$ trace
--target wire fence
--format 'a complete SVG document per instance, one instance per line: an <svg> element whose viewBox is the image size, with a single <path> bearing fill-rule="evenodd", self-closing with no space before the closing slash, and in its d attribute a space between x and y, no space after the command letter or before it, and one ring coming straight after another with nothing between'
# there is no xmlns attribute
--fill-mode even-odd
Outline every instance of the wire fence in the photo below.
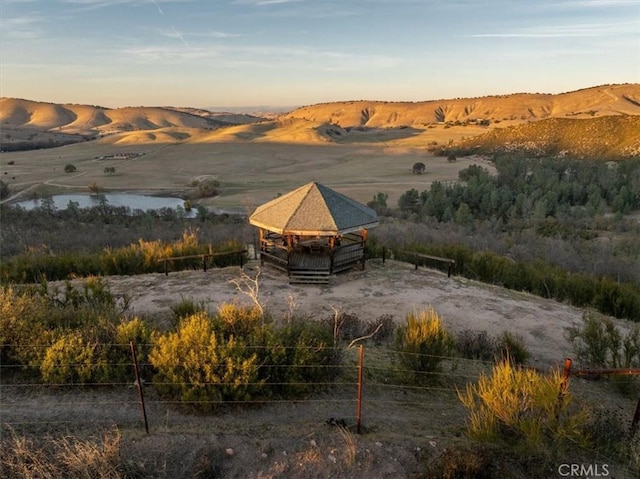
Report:
<svg viewBox="0 0 640 479"><path fill-rule="evenodd" d="M279 424L305 431L334 426L350 428L353 432L401 437L407 439L440 437L444 434L464 435L469 414L457 396L469 383L476 383L480 375L490 375L495 362L454 356L437 356L442 365L438 371L409 371L396 360L400 351L384 346L349 348L336 348L341 355L341 363L323 366L335 372L333 380L278 382L210 382L187 385L202 387L245 386L263 390L264 394L248 399L214 399L182 400L164 396L157 391L182 384L154 379L153 366L146 358L138 364L134 354L125 362L108 362L94 367L125 368L129 379L110 381L53 383L42 381L37 365L0 364L0 431L30 434L100 430L115 427L123 429L165 433L205 430L209 433L225 433L236 430L277 430ZM576 370L566 361L558 361L556 368L564 373L565 384L559 388L559 401L564 388L573 394L586 397L585 389L598 387L582 380L580 389L573 389L573 378L613 373L609 370ZM280 386L308 388L311 392L293 398L268 392ZM628 403L624 408L614 407L634 429L638 425L640 403L634 412ZM149 350L152 345L100 344L116 351ZM285 368L302 373L315 365L265 364L261 368ZM615 459L595 450L594 459L607 464L616 464ZM635 380L626 369L622 379L631 383ZM84 365L80 363L58 364L61 369ZM202 406L209 406L209 413L202 414ZM263 347L254 345L256 352Z"/></svg>
<svg viewBox="0 0 640 479"><path fill-rule="evenodd" d="M37 365L0 364L1 426L14 428L37 424L39 428L51 424L78 425L77 420L115 424L125 423L128 427L143 426L143 420L140 411L142 401L138 393L138 386L144 394L144 410L152 429L167 413L165 408L178 408L182 417L188 418L189 407L213 406L222 411L237 410L238 406L280 408L284 417L290 420L290 411L284 406L293 404L306 408L320 420L338 419L352 425L362 420L365 427L374 427L377 421L419 422L420 411L444 408L445 404L453 405L460 415L463 411L457 404L457 388L477 378L477 370L489 371L490 362L442 356L443 371L413 371L411 380L406 378L407 371L392 362L390 358L397 354L395 350L375 347L375 354L359 365L357 348L336 350L342 355L341 364L311 365L259 364L260 368L269 372L285 369L303 376L307 370L320 367L331 372L332 379L326 380L218 382L186 383L190 387L250 387L258 391L255 398L244 400L200 399L196 401L179 400L162 396L157 390L168 387L180 387L186 384L153 379L153 366L147 361L105 362L92 366L129 372L129 380L53 383L42 381ZM276 393L278 387L297 388L312 392L291 397ZM123 352L130 345L118 344L103 344L98 346ZM87 365L81 362L56 365L63 371ZM47 406L41 410L31 398L45 398ZM461 362L471 365L471 369L460 367ZM152 345L135 345L139 349L148 348ZM357 404L361 403L361 415L357 413ZM136 365L141 379L135 375ZM80 414L73 413L74 405ZM260 350L260 346L247 349Z"/></svg>
<svg viewBox="0 0 640 479"><path fill-rule="evenodd" d="M128 427L155 427L174 407L188 424L192 412L204 406L222 415L243 406L253 410L257 406L273 408L273 421L294 420L287 405L305 408L319 421L337 419L349 424L372 428L381 427L380 422L412 423L419 428L431 423L433 413L448 416L451 424L465 424L466 412L458 399L458 392L469 383L477 381L481 374L489 375L494 362L450 356L438 356L441 367L434 371L409 371L395 360L401 351L378 346L335 350L342 356L340 364L260 364L259 368L280 377L275 371L285 369L295 377L304 377L305 372L320 367L330 372L331 379L316 380L268 381L172 382L155 378L152 364L146 359L139 363L135 360L99 363L91 367L120 371L117 380L91 381L71 381L58 384L41 380L40 365L0 364L0 422L3 428L16 428L33 425L43 428L51 424L77 426L86 423L122 424ZM225 399L201 397L191 401L169 397L158 392L164 389L184 386L196 388L249 387L256 393L248 399ZM575 376L617 374L611 370L578 370L564 364L565 379ZM640 401L628 418L631 428L635 430L640 420ZM124 353L132 345L120 344L96 345ZM83 363L57 364L61 371L88 366ZM633 384L634 378L628 374L639 374L640 370L623 370L625 380ZM304 393L291 396L277 391L285 387L293 390L300 389ZM135 346L143 350L150 350L150 343ZM261 345L247 348L261 350ZM563 363L559 361L557 368L562 369ZM46 407L38 406L45 399ZM413 353L417 356L432 356Z"/></svg>

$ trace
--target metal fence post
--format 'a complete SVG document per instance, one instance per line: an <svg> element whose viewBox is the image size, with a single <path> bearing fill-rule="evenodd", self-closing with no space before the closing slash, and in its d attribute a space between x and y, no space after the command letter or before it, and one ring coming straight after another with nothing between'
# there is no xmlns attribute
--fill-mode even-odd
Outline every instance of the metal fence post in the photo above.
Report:
<svg viewBox="0 0 640 479"><path fill-rule="evenodd" d="M358 380L357 399L356 424L356 430L357 434L361 434L361 426L362 404L363 377L363 363L364 349L362 344L359 347Z"/></svg>
<svg viewBox="0 0 640 479"><path fill-rule="evenodd" d="M556 418L557 420L559 417L563 402L567 392L569 379L571 372L572 363L572 359L568 357L564 359L564 364L563 377L560 384L558 395L558 400Z"/></svg>
<svg viewBox="0 0 640 479"><path fill-rule="evenodd" d="M146 433L149 433L147 417L142 387L141 381L140 379L135 346L133 342L134 341L130 341L130 348L132 356L134 369L135 379L137 386L142 413L145 429Z"/></svg>

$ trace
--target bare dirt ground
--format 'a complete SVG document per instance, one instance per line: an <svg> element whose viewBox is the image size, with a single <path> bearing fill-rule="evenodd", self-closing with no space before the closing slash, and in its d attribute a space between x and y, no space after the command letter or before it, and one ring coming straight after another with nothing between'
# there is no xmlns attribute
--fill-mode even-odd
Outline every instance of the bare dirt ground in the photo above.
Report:
<svg viewBox="0 0 640 479"><path fill-rule="evenodd" d="M409 478L424 470L425 463L437 460L450 446L464 442L465 412L454 389L476 379L478 373L489 366L474 362L453 362L444 366L448 379L433 387L415 389L375 383L376 379L365 375L362 434L354 434L356 403L356 349L346 351L347 379L351 373L354 380L298 401L280 401L209 415L194 414L162 401L150 387L146 389L150 434L144 434L134 386L102 389L56 390L25 387L4 388L0 411L3 421L22 431L41 436L67 434L90 438L116 429L122 436L123 455L163 478L213 477L292 478ZM467 329L499 334L507 329L522 336L532 355L530 364L543 370L559 366L571 350L563 335L565 327L580 323L582 311L566 305L421 268L393 261L371 260L364 271L355 270L333 277L330 286L289 285L284 274L253 261L243 271L251 277L260 271L260 298L267 309L279 318L289 313L293 299L296 312L318 318L331 317L333 307L371 321L383 314L391 314L400 323L411 310L433 306L451 333ZM248 304L252 301L229 281L241 278L239 267L201 271L104 278L114 293L130 295L132 312L162 322L170 319L170 307L185 298L204 302L212 312L221 302L236 301ZM613 404L602 385L574 380L571 387L577 397L601 404ZM614 409L630 419L634 413L635 400L614 398ZM365 348L365 363L391 364L385 353L372 358L372 349ZM329 418L343 419L348 427L346 431L326 423Z"/></svg>
<svg viewBox="0 0 640 479"><path fill-rule="evenodd" d="M521 335L527 346L533 351L532 360L542 366L561 363L570 350L570 346L563 337L565 327L581 323L582 310L527 294L475 282L459 277L448 278L446 274L421 268L417 272L411 264L393 261L370 260L364 271L355 270L333 277L330 285L289 285L285 274L266 266L261 269L256 261L244 269L252 278L260 270L260 297L265 306L277 316L283 316L288 312L290 299L294 299L296 312L313 317L332 315L334 306L344 312L357 314L364 321L373 321L383 314L391 314L399 321L403 321L407 313L431 306L441 315L447 328L454 332L468 329L487 332L496 335L508 331ZM168 276L157 274L129 277L110 277L105 279L114 293L132 295L131 308L135 313L170 313L170 306L185 298L203 302L213 311L221 302L238 301L249 304L250 298L241 292L229 281L240 276L239 268L228 268L220 270L171 272Z"/></svg>

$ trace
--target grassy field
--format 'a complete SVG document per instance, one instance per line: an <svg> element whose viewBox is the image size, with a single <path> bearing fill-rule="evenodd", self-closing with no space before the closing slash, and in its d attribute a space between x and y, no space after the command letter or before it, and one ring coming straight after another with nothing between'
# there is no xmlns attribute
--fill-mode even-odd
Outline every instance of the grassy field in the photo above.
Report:
<svg viewBox="0 0 640 479"><path fill-rule="evenodd" d="M463 127L456 129L433 128L418 136L381 142L373 131L370 138L364 133L362 143L299 144L268 142L215 142L151 143L122 145L111 141L87 142L56 148L22 152L4 153L0 156L2 176L14 194L22 190L21 199L28 198L36 189L41 195L65 192L88 192L88 185L95 183L103 190L182 194L188 193L194 179L204 176L216 177L221 183L221 196L203 201L207 207L238 211L251 208L310 181L318 181L366 203L378 192L389 193L389 203L395 205L400 195L412 187L424 191L433 180L452 181L457 179L458 171L481 160L477 158L461 158L455 162L448 162L445 158L432 156L426 149L428 142L445 143L445 137L456 140L469 133ZM126 160L98 158L124 152L142 154L132 159ZM419 161L426 163L426 172L422 175L412 175L412 165ZM65 173L64 168L68 163L76 166L76 172ZM116 167L115 175L104 174L105 167Z"/></svg>

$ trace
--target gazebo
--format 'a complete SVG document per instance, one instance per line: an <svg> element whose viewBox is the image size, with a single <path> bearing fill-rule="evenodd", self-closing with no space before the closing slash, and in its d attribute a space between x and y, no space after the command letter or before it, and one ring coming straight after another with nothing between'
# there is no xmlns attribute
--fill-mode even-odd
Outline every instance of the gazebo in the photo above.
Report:
<svg viewBox="0 0 640 479"><path fill-rule="evenodd" d="M368 229L378 226L379 222L375 211L342 194L316 182L311 182L258 207L249 218L250 224L259 228L260 238L260 256L262 264L266 263L287 272L291 283L328 283L331 274L347 270L359 264L364 270L365 260L364 252Z"/></svg>

